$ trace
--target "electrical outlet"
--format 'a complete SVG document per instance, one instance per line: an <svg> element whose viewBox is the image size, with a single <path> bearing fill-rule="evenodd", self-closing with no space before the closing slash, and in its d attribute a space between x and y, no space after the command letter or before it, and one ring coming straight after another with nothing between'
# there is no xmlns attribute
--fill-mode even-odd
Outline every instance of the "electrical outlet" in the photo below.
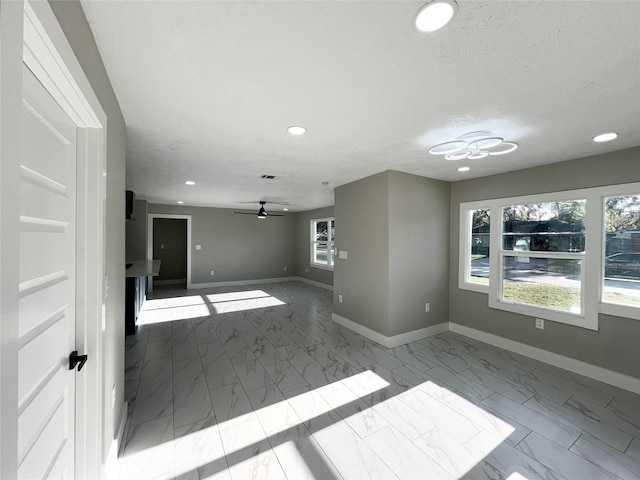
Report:
<svg viewBox="0 0 640 480"><path fill-rule="evenodd" d="M339 303L343 303L343 297L340 293L340 295L338 295L338 299Z"/></svg>
<svg viewBox="0 0 640 480"><path fill-rule="evenodd" d="M284 271L287 271L287 266L284 266Z"/></svg>
<svg viewBox="0 0 640 480"><path fill-rule="evenodd" d="M164 250L165 247L164 244L161 244L160 247L160 249Z"/></svg>
<svg viewBox="0 0 640 480"><path fill-rule="evenodd" d="M214 276L214 270L211 270L210 273L211 276Z"/></svg>
<svg viewBox="0 0 640 480"><path fill-rule="evenodd" d="M544 329L544 319L536 318L535 321L535 327L538 329Z"/></svg>
<svg viewBox="0 0 640 480"><path fill-rule="evenodd" d="M305 272L309 273L308 272L308 267L305 267Z"/></svg>
<svg viewBox="0 0 640 480"><path fill-rule="evenodd" d="M430 303L426 303L425 306L425 312L429 312L430 310Z"/></svg>
<svg viewBox="0 0 640 480"><path fill-rule="evenodd" d="M197 250L201 250L202 246L201 248L201 245L196 245L195 248Z"/></svg>

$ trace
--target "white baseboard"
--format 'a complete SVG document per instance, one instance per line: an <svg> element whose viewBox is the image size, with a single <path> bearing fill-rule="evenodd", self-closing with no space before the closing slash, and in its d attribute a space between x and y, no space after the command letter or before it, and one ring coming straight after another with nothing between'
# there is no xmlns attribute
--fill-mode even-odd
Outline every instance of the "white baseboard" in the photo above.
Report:
<svg viewBox="0 0 640 480"><path fill-rule="evenodd" d="M192 289L196 289L216 287L237 286L261 284L272 283L277 283L300 280L298 276L290 276L288 277L273 278L255 279L247 280L229 281L217 282L197 283L193 283L187 288Z"/></svg>
<svg viewBox="0 0 640 480"><path fill-rule="evenodd" d="M333 290L333 286L301 277L297 276L288 276L290 277L269 278L232 281L216 282L198 283L194 283L187 287L190 289L196 289L218 287L251 285L271 283L279 283L293 281L297 281L322 288L332 291Z"/></svg>
<svg viewBox="0 0 640 480"><path fill-rule="evenodd" d="M117 474L117 461L122 449L124 446L124 439L128 415L128 402L124 402L122 413L117 434L110 447L105 468L105 479L116 479L115 475Z"/></svg>
<svg viewBox="0 0 640 480"><path fill-rule="evenodd" d="M640 379L624 374L545 350L465 326L449 322L450 331L499 347L548 364L621 388L640 395Z"/></svg>
<svg viewBox="0 0 640 480"><path fill-rule="evenodd" d="M447 322L442 323L405 333L389 337L337 314L333 313L332 318L333 321L387 348L393 348L441 333L448 331L448 326Z"/></svg>
<svg viewBox="0 0 640 480"><path fill-rule="evenodd" d="M188 283L186 278L181 278L183 279L177 279L159 280L155 280L154 278L154 285L160 286L171 285L175 285L184 284Z"/></svg>
<svg viewBox="0 0 640 480"><path fill-rule="evenodd" d="M304 277L298 277L295 277L298 281L314 286L325 289L331 291L333 291L333 287L334 286L323 283L308 279Z"/></svg>

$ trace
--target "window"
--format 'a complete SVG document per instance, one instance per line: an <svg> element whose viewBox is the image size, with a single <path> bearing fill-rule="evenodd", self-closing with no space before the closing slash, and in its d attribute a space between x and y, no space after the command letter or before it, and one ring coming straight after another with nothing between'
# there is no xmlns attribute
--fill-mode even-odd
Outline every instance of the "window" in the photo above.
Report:
<svg viewBox="0 0 640 480"><path fill-rule="evenodd" d="M512 205L502 208L502 219L499 281L500 285L498 297L500 301L543 308L568 313L582 315L584 311L583 303L582 268L585 251L585 199L578 200Z"/></svg>
<svg viewBox="0 0 640 480"><path fill-rule="evenodd" d="M640 193L640 183L466 203L460 205L460 256L459 288L488 294L488 303L490 307L592 329L598 329L598 314L602 313L640 320Z"/></svg>
<svg viewBox="0 0 640 480"><path fill-rule="evenodd" d="M609 197L605 199L604 244L603 275L602 282L603 286L602 303L640 307L640 194Z"/></svg>
<svg viewBox="0 0 640 480"><path fill-rule="evenodd" d="M311 232L310 264L318 268L333 269L334 261L334 233L335 229L334 222L334 218L325 218L321 219L314 219L310 221Z"/></svg>
<svg viewBox="0 0 640 480"><path fill-rule="evenodd" d="M460 265L460 270L461 288L484 292L488 292L489 285L490 259L490 210L487 208L471 208L465 212L461 212L461 220L463 223L461 230L467 230L467 235L461 236L461 249L465 254Z"/></svg>

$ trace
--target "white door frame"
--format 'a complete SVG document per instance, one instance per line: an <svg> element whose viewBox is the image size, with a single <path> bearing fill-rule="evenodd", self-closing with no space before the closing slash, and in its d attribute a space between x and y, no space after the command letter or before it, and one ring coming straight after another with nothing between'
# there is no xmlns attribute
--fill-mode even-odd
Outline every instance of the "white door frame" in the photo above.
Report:
<svg viewBox="0 0 640 480"><path fill-rule="evenodd" d="M187 222L187 289L192 289L191 248L191 233L192 225L191 223L192 219L191 215L169 214L159 214L153 213L148 215L147 232L148 232L147 237L148 242L147 249L147 260L153 260L153 222L155 218L172 219L185 219ZM153 277L149 276L148 279L148 291L153 292Z"/></svg>
<svg viewBox="0 0 640 480"><path fill-rule="evenodd" d="M0 264L2 283L0 290L0 312L2 319L0 330L0 422L3 428L0 443L0 478L15 478L17 474L17 342L19 301L17 296L19 220L15 199L19 198L20 124L22 89L22 66L24 62L78 127L77 200L77 232L76 349L89 355L89 361L83 371L76 374L76 457L75 473L78 478L100 478L104 477L103 405L104 399L102 334L105 327L104 309L106 175L106 132L107 118L48 2L42 1L3 0L0 4L0 70L1 74L0 133L0 157L2 166L0 172L0 243L1 251Z"/></svg>

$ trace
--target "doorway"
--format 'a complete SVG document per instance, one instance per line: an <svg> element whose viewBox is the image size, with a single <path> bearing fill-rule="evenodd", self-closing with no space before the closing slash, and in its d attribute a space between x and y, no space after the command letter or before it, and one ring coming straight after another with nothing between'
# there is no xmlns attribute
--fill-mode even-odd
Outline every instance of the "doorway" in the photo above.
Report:
<svg viewBox="0 0 640 480"><path fill-rule="evenodd" d="M187 219L161 218L155 218L153 221L153 259L157 260L161 260L161 266L159 274L154 280L156 287L186 288L187 276Z"/></svg>
<svg viewBox="0 0 640 480"><path fill-rule="evenodd" d="M172 274L173 267L170 265L175 261L170 254L179 250L172 250L172 242L163 241L155 242L155 220L183 220L182 224L177 223L173 224L169 223L169 231L177 231L178 228L186 230L186 258L184 262L186 263L186 274L180 274L185 276L177 278L166 278L164 275L165 260L162 260L160 270L160 276L154 277L148 277L147 288L147 292L152 292L155 285L161 285L166 282L175 282L177 283L168 283L173 289L177 285L183 284L187 289L192 288L191 273L191 239L192 225L191 215L165 214L148 214L147 229L148 234L147 253L147 259L149 260L162 258L166 256L169 263L170 276L177 277L177 268ZM165 224L160 223L161 236ZM181 254L174 256L182 259ZM180 237L182 233L173 236ZM157 251L154 245L157 244ZM160 247L164 244L164 249ZM180 279L180 284L176 281Z"/></svg>

